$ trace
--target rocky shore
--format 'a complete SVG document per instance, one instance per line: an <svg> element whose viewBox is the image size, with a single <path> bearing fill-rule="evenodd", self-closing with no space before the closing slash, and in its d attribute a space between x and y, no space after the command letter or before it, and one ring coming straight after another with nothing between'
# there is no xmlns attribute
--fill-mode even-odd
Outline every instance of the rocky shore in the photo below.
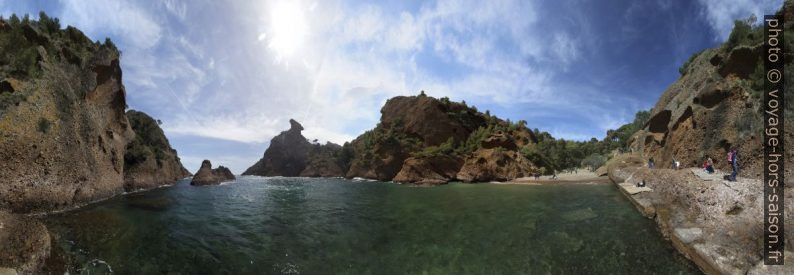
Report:
<svg viewBox="0 0 794 275"><path fill-rule="evenodd" d="M147 189L170 184L190 174L183 167L156 121L142 112L132 111L126 112L126 94L122 79L119 51L109 39L103 43L93 42L79 30L70 26L62 30L58 21L42 13L39 20L0 20L0 38L7 43L0 58L0 161L0 245L0 274L37 274L50 252L50 237L45 226L32 214L66 210L109 198L127 191Z"/></svg>
<svg viewBox="0 0 794 275"><path fill-rule="evenodd" d="M705 274L794 274L794 265L778 266L764 266L762 261L763 225L763 185L760 180L741 177L735 182L723 180L724 173L718 171L714 174L708 174L697 168L689 168L677 170L667 169L649 169L638 164L641 159L636 155L624 155L613 158L609 165L610 178L638 209L645 216L655 220L661 233L672 242L675 248L698 266ZM792 221L794 208L793 204L786 204L786 226L794 225ZM790 245L794 240L794 234L786 233L786 253L790 256L794 251ZM793 190L786 189L786 199L794 199ZM634 188L635 184L643 181L647 188Z"/></svg>

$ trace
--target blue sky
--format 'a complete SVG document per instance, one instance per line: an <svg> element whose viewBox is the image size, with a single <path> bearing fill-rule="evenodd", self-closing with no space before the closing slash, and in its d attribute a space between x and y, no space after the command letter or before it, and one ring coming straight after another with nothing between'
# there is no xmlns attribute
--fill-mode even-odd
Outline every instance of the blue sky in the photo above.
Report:
<svg viewBox="0 0 794 275"><path fill-rule="evenodd" d="M632 120L635 112L650 108L669 84L679 78L677 69L693 52L718 45L728 37L735 19L771 14L781 6L782 1L716 0L682 1L522 1L499 0L489 1L448 0L428 1L300 1L180 1L176 0L156 1L20 1L0 0L0 13L6 17L12 13L37 15L40 10L84 31L93 40L113 39L122 52L121 61L129 106L162 120L164 130L188 169L195 172L204 158L229 167L238 174L259 159L273 136L289 127L288 118L293 118L304 124L306 138L342 143L376 126L381 105L391 96L419 94L420 89L435 97L448 96L510 120L527 120L530 127L548 131L556 137L581 140L603 137L606 131Z"/></svg>

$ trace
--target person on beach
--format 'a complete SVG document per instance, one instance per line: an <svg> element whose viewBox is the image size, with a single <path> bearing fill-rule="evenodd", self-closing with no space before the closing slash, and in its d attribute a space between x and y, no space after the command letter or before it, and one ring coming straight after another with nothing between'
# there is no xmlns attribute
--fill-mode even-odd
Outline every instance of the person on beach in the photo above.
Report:
<svg viewBox="0 0 794 275"><path fill-rule="evenodd" d="M713 164L713 162L711 158L709 156L706 161L705 161L703 165L703 169L709 174L710 174L714 173Z"/></svg>
<svg viewBox="0 0 794 275"><path fill-rule="evenodd" d="M736 179L738 172L738 159L737 152L735 149L731 149L727 154L729 163L731 164L732 171L731 175L729 179L731 181L736 181Z"/></svg>

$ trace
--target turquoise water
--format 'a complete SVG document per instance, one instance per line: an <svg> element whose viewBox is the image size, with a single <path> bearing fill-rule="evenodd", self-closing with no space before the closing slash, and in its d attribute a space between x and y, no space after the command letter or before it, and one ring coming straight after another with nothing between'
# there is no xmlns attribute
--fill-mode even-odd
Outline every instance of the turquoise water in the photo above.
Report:
<svg viewBox="0 0 794 275"><path fill-rule="evenodd" d="M172 187L118 197L80 210L47 217L48 228L58 237L57 244L71 274L113 272L119 274L415 274L510 274L521 273L544 274L688 274L697 272L688 262L677 255L669 243L663 240L652 221L641 216L613 185L527 186L523 185L461 184L424 188L377 182L358 182L341 179L267 178L247 176L220 186L193 187L185 180Z"/></svg>

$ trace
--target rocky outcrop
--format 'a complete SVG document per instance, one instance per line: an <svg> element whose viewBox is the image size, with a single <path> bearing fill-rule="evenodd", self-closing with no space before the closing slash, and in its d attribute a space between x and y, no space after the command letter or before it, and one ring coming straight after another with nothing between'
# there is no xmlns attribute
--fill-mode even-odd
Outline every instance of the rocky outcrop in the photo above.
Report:
<svg viewBox="0 0 794 275"><path fill-rule="evenodd" d="M403 183L410 183L422 185L434 185L443 184L457 179L457 175L463 164L463 160L459 157L443 155L438 156L420 157L410 157L404 161L401 169L393 179L393 181Z"/></svg>
<svg viewBox="0 0 794 275"><path fill-rule="evenodd" d="M316 177L343 177L347 168L347 164L340 162L343 147L329 142L324 145L310 143L301 133L304 129L301 124L294 120L290 119L290 129L282 132L272 139L262 158L256 163L245 171L242 175L275 176L284 176L293 177L297 176Z"/></svg>
<svg viewBox="0 0 794 275"><path fill-rule="evenodd" d="M0 274L36 274L40 271L49 255L51 242L49 234L45 226L34 217L27 217L6 212L0 210L0 249Z"/></svg>
<svg viewBox="0 0 794 275"><path fill-rule="evenodd" d="M305 177L340 177L344 176L346 168L344 164L340 162L340 155L343 149L342 146L329 142L324 145L314 144L308 154L307 161L305 168L301 171L300 176Z"/></svg>
<svg viewBox="0 0 794 275"><path fill-rule="evenodd" d="M270 141L270 145L265 152L262 159L246 170L242 175L275 176L299 176L301 172L305 169L309 151L312 146L300 132L304 129L297 121L290 119L290 129L282 132Z"/></svg>
<svg viewBox="0 0 794 275"><path fill-rule="evenodd" d="M713 159L716 169L730 170L730 166L726 159L727 152L732 148L738 149L741 176L752 178L760 178L763 164L763 143L762 82L763 75L755 71L761 63L762 45L739 45L730 49L724 46L705 50L692 60L686 73L664 91L657 103L651 111L651 118L644 128L633 135L630 142L632 151L640 152L644 161L654 158L657 168L670 168L674 159L680 162L683 167L699 167L709 156ZM790 131L784 134L785 143L790 144L794 141L794 134ZM794 151L788 150L786 167L790 167L789 163L794 157ZM786 119L785 127L791 129L794 125L794 119ZM788 178L794 177L793 168L784 172ZM790 88L786 91L787 97L794 97L794 90ZM786 108L787 117L791 117L792 109L790 104ZM786 70L792 66L789 59Z"/></svg>
<svg viewBox="0 0 794 275"><path fill-rule="evenodd" d="M723 181L724 172L718 170L713 174L708 174L697 168L675 170L669 169L650 169L637 165L636 156L624 155L610 165L610 177L617 175L621 181L626 181L626 186L632 186L638 182L644 182L650 191L631 194L620 187L624 193L644 215L655 220L661 233L685 256L696 264L705 274L748 274L780 274L791 274L792 270L791 266L766 266L772 270L759 273L752 270L764 270L762 258L763 230L763 198L763 185L761 181L747 178L739 178L734 182ZM793 204L785 204L785 226L794 226L792 214L794 210ZM785 233L785 238L787 245L786 254L793 253L787 243L794 242L794 234ZM786 187L786 200L790 198L791 187Z"/></svg>
<svg viewBox="0 0 794 275"><path fill-rule="evenodd" d="M124 190L129 191L154 188L159 186L172 184L176 181L191 175L189 171L183 166L176 152L171 146L158 124L158 122L143 112L130 110L126 113L132 129L135 133L135 138L127 145L124 157Z"/></svg>
<svg viewBox="0 0 794 275"><path fill-rule="evenodd" d="M467 158L457 175L457 179L466 182L510 181L517 178L530 176L536 170L533 164L519 153L515 151L505 150L500 147L491 149L482 148L477 151Z"/></svg>
<svg viewBox="0 0 794 275"><path fill-rule="evenodd" d="M6 23L9 27L0 29L0 36L14 43L14 47L5 48L0 61L0 79L3 87L0 93L0 179L0 208L7 208L14 212L37 212L66 208L109 197L123 192L125 146L134 136L124 111L126 104L118 51L111 43L100 44L91 42L77 29L47 28L44 22ZM72 53L72 63L62 53L67 51Z"/></svg>
<svg viewBox="0 0 794 275"><path fill-rule="evenodd" d="M533 167L525 157L518 152L522 147L530 146L538 141L524 125L510 123L480 112L464 103L452 102L445 98L438 99L422 94L418 96L399 96L388 100L381 110L381 121L374 129L356 138L350 145L355 153L346 177L359 177L408 183L439 184L458 179L462 176L469 181L488 181L513 179L520 175L528 175ZM495 168L505 162L509 168ZM493 164L483 166L482 161ZM477 151L484 148L493 150Z"/></svg>
<svg viewBox="0 0 794 275"><path fill-rule="evenodd" d="M220 182L235 180L236 178L229 169L223 166L219 166L218 168L212 169L212 163L208 160L204 160L202 163L200 168L193 177L190 184L199 186L204 185L214 185L222 183Z"/></svg>

